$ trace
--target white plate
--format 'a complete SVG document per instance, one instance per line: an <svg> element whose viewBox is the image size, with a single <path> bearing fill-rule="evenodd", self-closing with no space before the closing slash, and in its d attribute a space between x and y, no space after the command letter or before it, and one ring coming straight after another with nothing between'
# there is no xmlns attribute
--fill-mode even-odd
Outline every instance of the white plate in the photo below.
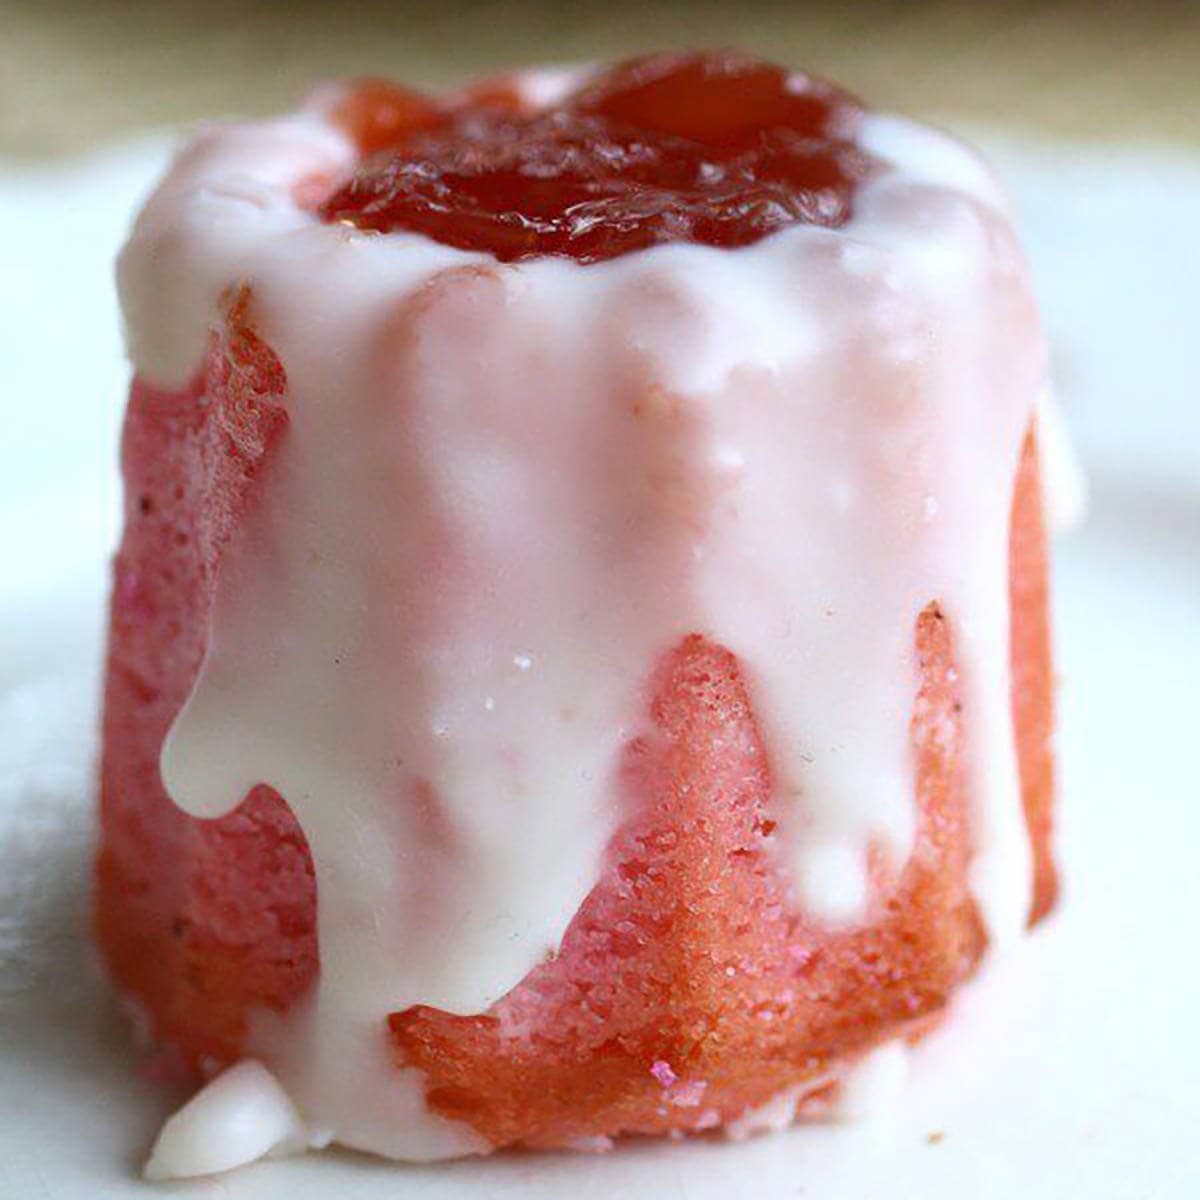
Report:
<svg viewBox="0 0 1200 1200"><path fill-rule="evenodd" d="M1200 915L1200 794L1195 771L1200 663L1200 376L1189 349L1198 324L1200 163L1169 155L996 144L1017 188L1058 351L1063 389L1094 484L1090 524L1061 547L1057 570L1065 793L1061 841L1068 885L1060 913L968 1001L953 1028L916 1055L912 1083L892 1117L851 1125L805 1127L748 1143L635 1144L600 1157L511 1155L437 1167L396 1167L341 1153L255 1165L225 1177L159 1188L181 1196L355 1200L662 1197L666 1200L918 1198L1182 1198L1200 1194L1200 983L1195 922ZM105 556L114 532L113 440L124 382L109 283L110 258L131 203L162 162L160 145L127 148L63 170L0 168L0 224L6 241L0 314L0 1019L0 1196L14 1200L104 1200L153 1194L135 1175L161 1118L175 1100L136 1076L126 1033L92 964L85 936L92 825L90 799Z"/></svg>

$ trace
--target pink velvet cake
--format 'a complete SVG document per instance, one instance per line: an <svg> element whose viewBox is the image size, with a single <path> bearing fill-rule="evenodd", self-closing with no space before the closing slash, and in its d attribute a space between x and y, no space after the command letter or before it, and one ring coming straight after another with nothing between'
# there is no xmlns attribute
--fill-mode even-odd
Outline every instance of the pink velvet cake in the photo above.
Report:
<svg viewBox="0 0 1200 1200"><path fill-rule="evenodd" d="M165 1128L148 1168L153 1175L192 1175L327 1141L418 1161L511 1146L605 1148L619 1135L749 1131L847 1107L864 1077L890 1072L980 966L1052 907L1052 679L1038 426L1047 360L1026 270L998 187L977 156L945 134L870 111L830 84L729 53L646 58L605 71L529 72L439 97L376 81L324 89L294 116L206 129L183 150L139 217L118 269L134 377L123 441L127 525L115 568L105 712L96 932L110 970L167 1068L208 1084Z"/></svg>

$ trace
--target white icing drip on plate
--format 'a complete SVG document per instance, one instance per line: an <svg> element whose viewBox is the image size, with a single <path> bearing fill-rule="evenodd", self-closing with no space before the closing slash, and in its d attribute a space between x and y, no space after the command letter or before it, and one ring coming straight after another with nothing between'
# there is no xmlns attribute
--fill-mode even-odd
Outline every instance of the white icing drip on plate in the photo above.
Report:
<svg viewBox="0 0 1200 1200"><path fill-rule="evenodd" d="M645 727L645 681L657 657L697 630L740 657L767 745L798 897L815 917L841 923L861 917L869 845L901 866L911 849L915 819L908 728L917 681L912 644L917 613L936 598L951 622L963 679L977 850L972 881L995 940L1021 929L1029 896L1028 847L1017 786L1008 686L1007 520L1018 451L1045 369L1022 261L986 171L957 143L897 118L868 117L863 142L898 165L863 188L851 223L837 232L798 225L736 252L676 243L585 267L557 258L506 266L409 234L376 235L320 222L293 204L291 187L312 174L346 171L352 148L312 110L297 118L209 131L182 155L138 222L119 269L131 354L144 378L177 387L194 374L225 289L250 284L256 328L284 363L290 424L262 478L259 502L223 558L206 661L164 750L163 776L177 804L198 816L221 816L261 781L282 792L307 835L316 866L321 975L312 999L253 1041L312 1120L345 1143L399 1157L429 1158L484 1149L472 1133L425 1113L417 1074L392 1067L383 1018L419 1002L466 1014L487 1008L552 950L598 875L604 847L622 818L613 774L623 745Z"/></svg>
<svg viewBox="0 0 1200 1200"><path fill-rule="evenodd" d="M218 1173L249 1163L265 1156L301 1152L310 1145L310 1137L292 1102L269 1071L259 1061L243 1060L214 1078L164 1123L143 1172L151 1180L182 1178Z"/></svg>

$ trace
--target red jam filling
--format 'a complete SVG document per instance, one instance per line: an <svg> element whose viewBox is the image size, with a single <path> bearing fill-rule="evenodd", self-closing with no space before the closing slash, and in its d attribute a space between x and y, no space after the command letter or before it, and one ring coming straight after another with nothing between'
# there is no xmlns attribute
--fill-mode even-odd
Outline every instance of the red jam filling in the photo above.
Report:
<svg viewBox="0 0 1200 1200"><path fill-rule="evenodd" d="M511 85L486 83L443 103L385 82L369 81L350 93L335 114L364 155L356 173L320 206L321 217L380 232L413 231L461 249L486 252L502 261L561 254L589 264L660 243L687 241L722 247L742 246L796 222L836 228L848 220L856 186L880 164L854 144L863 109L854 98L830 84L733 52L658 56L626 62L588 80L558 104L536 112L526 108Z"/></svg>

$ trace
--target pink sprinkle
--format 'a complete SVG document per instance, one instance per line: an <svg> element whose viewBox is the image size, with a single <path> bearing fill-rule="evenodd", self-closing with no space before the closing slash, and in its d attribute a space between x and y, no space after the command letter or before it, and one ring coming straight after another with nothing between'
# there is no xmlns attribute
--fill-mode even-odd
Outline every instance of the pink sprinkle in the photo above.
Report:
<svg viewBox="0 0 1200 1200"><path fill-rule="evenodd" d="M676 1082L677 1077L669 1063L664 1060L656 1060L650 1068L650 1072L664 1089L669 1088Z"/></svg>

